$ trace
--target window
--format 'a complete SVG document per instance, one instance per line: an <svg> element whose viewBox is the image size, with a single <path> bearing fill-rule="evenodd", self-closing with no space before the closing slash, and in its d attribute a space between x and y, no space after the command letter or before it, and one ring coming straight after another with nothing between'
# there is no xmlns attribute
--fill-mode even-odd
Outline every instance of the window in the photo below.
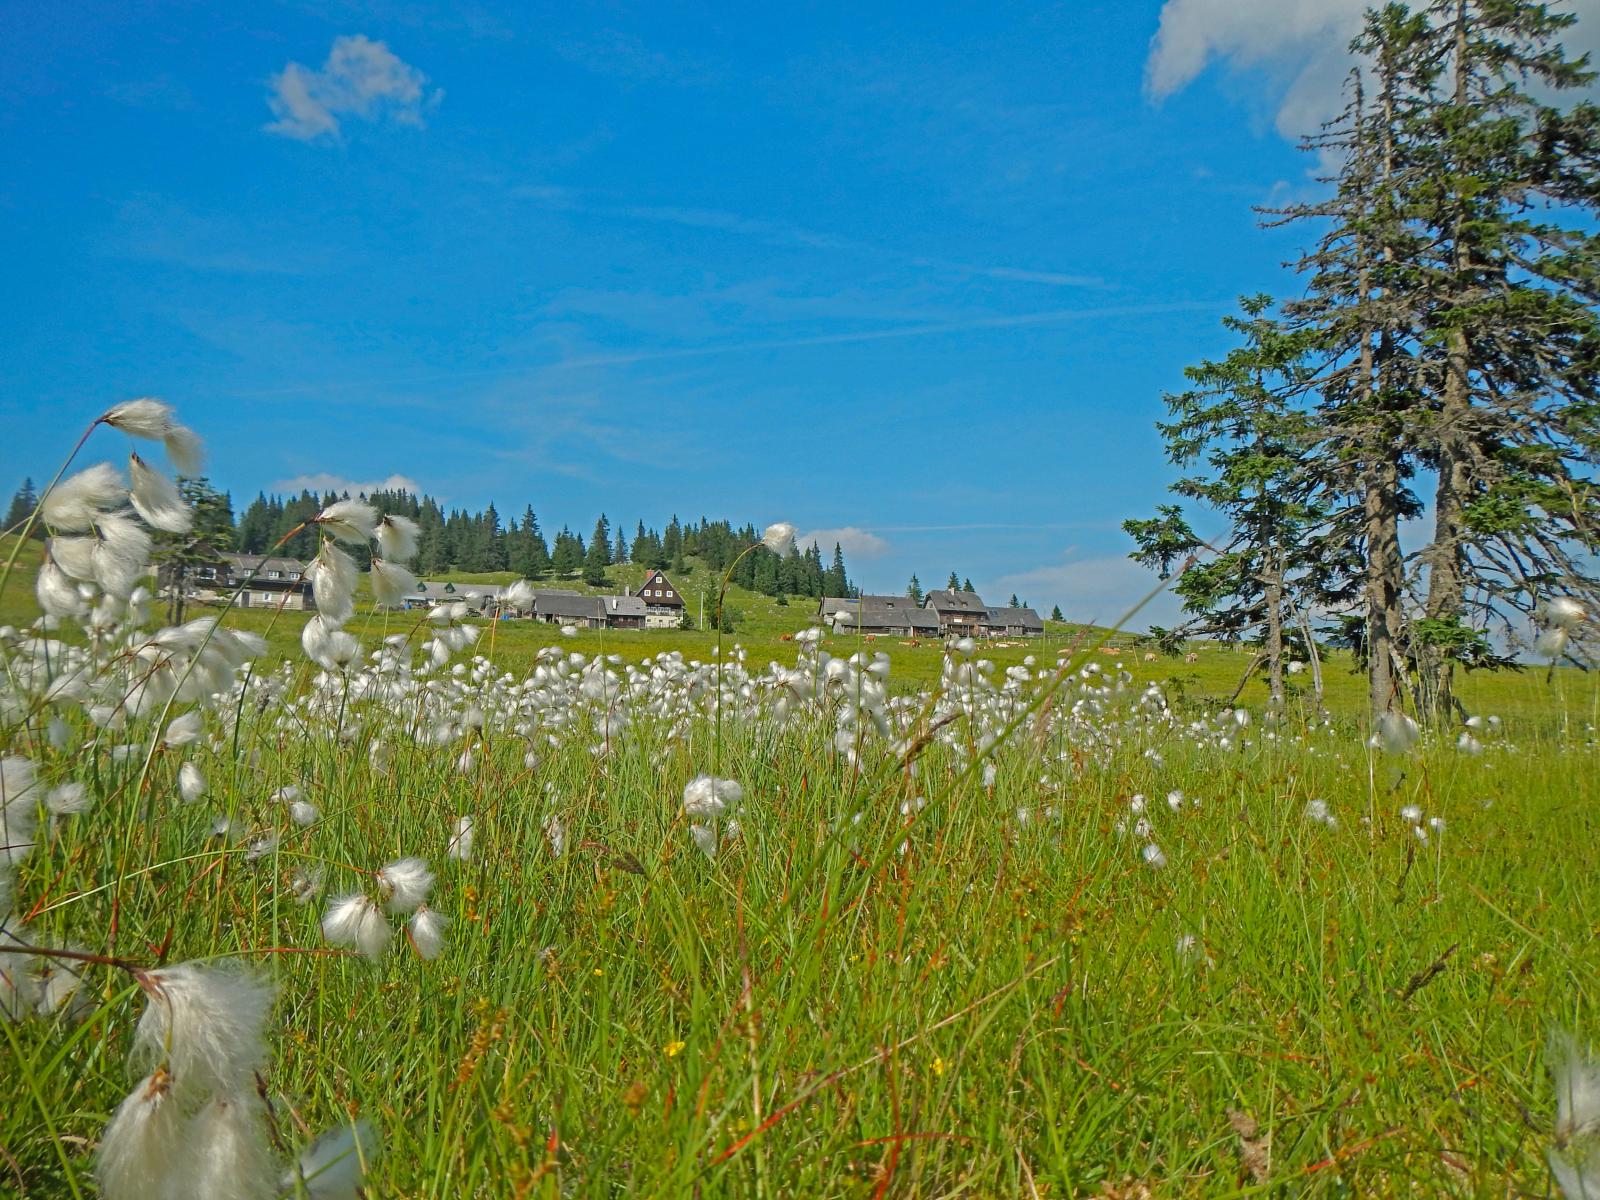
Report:
<svg viewBox="0 0 1600 1200"><path fill-rule="evenodd" d="M287 573L287 577L291 580L297 580L301 577L299 572L292 571Z"/></svg>
<svg viewBox="0 0 1600 1200"><path fill-rule="evenodd" d="M280 578L280 572L277 570L268 570L266 573L266 577L270 579L276 579Z"/></svg>

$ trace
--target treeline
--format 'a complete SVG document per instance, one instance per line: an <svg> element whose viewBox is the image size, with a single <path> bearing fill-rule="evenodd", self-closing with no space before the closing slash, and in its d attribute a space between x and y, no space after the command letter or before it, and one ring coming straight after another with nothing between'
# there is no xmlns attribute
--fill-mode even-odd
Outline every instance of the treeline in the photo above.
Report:
<svg viewBox="0 0 1600 1200"><path fill-rule="evenodd" d="M1593 572L1600 545L1600 326L1594 306L1600 299L1600 109L1588 101L1560 105L1560 95L1593 82L1586 58L1568 59L1560 40L1575 18L1523 0L1435 0L1414 10L1395 3L1370 11L1354 44L1344 114L1304 144L1334 169L1326 199L1263 213L1266 224L1306 230L1293 297L1250 296L1227 322L1236 348L1187 370L1192 388L1167 398L1169 419L1160 425L1170 460L1187 472L1172 488L1181 501L1125 526L1137 542L1134 558L1180 577L1175 586L1189 619L1173 636L1199 634L1259 641L1275 706L1284 703L1284 665L1294 646L1313 654L1311 615L1338 615L1336 634L1366 667L1372 716L1409 711L1436 722L1466 715L1454 692L1455 670L1512 665L1529 624L1545 627L1549 656L1582 655L1600 594ZM1411 550L1400 541L1405 523L1427 539Z"/></svg>
<svg viewBox="0 0 1600 1200"><path fill-rule="evenodd" d="M365 497L381 511L406 515L417 521L421 531L415 569L424 577L453 571L472 572L509 571L529 580L582 580L597 587L605 584L607 567L630 562L684 576L699 568L719 577L761 535L752 523L736 528L728 520L683 522L676 515L659 531L638 520L631 536L602 514L587 537L564 526L548 538L530 505L518 518L506 523L492 503L480 513L444 508L432 498L401 491L380 491ZM816 543L781 557L763 546L738 561L731 579L745 588L774 596L855 595L838 543L827 561ZM340 496L304 492L292 498L259 494L239 516L234 541L241 553L264 553L287 536L280 553L304 559L317 552L312 530L294 530Z"/></svg>

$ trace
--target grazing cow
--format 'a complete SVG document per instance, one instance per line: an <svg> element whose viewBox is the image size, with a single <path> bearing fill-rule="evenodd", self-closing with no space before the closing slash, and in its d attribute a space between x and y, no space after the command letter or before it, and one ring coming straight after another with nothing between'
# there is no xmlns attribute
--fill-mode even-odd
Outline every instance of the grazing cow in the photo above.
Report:
<svg viewBox="0 0 1600 1200"><path fill-rule="evenodd" d="M780 641L785 642L789 642L793 640L793 635L790 633L784 633L780 635Z"/></svg>
<svg viewBox="0 0 1600 1200"><path fill-rule="evenodd" d="M1143 656L1143 662L1156 662L1159 656L1154 652L1146 652Z"/></svg>

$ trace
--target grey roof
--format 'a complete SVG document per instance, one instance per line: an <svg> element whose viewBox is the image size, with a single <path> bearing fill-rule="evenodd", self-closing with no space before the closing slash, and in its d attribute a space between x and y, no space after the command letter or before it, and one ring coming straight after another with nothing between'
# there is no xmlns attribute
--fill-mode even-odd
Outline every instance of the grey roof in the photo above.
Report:
<svg viewBox="0 0 1600 1200"><path fill-rule="evenodd" d="M534 611L536 615L563 618L600 620L604 618L603 597L569 592L546 591L537 593Z"/></svg>
<svg viewBox="0 0 1600 1200"><path fill-rule="evenodd" d="M503 589L500 585L456 583L452 584L423 582L417 590L409 593L401 599L419 600L434 604L462 601L472 604L496 600Z"/></svg>
<svg viewBox="0 0 1600 1200"><path fill-rule="evenodd" d="M864 595L858 598L824 597L819 608L821 618L834 624L836 628L857 628L865 630L899 628L936 633L938 629L937 614L921 608L909 597L890 595Z"/></svg>
<svg viewBox="0 0 1600 1200"><path fill-rule="evenodd" d="M219 557L231 567L233 573L241 577L247 576L259 566L258 577L265 578L269 571L292 572L303 575L306 568L306 563L288 557L270 556L224 552Z"/></svg>
<svg viewBox="0 0 1600 1200"><path fill-rule="evenodd" d="M936 589L926 593L925 605L939 612L968 613L979 616L985 615L989 608L976 592L956 590Z"/></svg>
<svg viewBox="0 0 1600 1200"><path fill-rule="evenodd" d="M631 595L603 597L606 616L611 617L645 617L647 613L647 605L642 597Z"/></svg>
<svg viewBox="0 0 1600 1200"><path fill-rule="evenodd" d="M1038 613L1030 607L995 607L988 610L988 622L992 625L1000 627L1020 627L1025 629L1042 631L1044 627L1043 622Z"/></svg>

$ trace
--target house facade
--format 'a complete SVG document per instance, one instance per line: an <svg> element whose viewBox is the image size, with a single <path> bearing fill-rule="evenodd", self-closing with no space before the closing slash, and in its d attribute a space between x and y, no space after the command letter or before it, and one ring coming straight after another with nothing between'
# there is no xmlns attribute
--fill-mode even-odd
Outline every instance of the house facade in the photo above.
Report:
<svg viewBox="0 0 1600 1200"><path fill-rule="evenodd" d="M823 597L818 612L819 621L840 633L860 632L880 636L938 638L941 632L937 615L904 596L882 595L863 595L855 598Z"/></svg>
<svg viewBox="0 0 1600 1200"><path fill-rule="evenodd" d="M315 609L311 585L305 579L306 564L296 559L278 556L223 552L188 569L186 584L189 594L197 599L243 607L267 607L301 611Z"/></svg>
<svg viewBox="0 0 1600 1200"><path fill-rule="evenodd" d="M645 608L644 628L675 628L680 625L685 605L683 598L662 571L652 569L641 586L633 595L643 601Z"/></svg>
<svg viewBox="0 0 1600 1200"><path fill-rule="evenodd" d="M923 607L936 614L941 634L947 637L984 637L989 608L976 592L960 590L937 589L927 592Z"/></svg>
<svg viewBox="0 0 1600 1200"><path fill-rule="evenodd" d="M1038 613L1030 607L990 607L985 622L985 633L991 637L1019 637L1042 636L1044 632L1044 624Z"/></svg>

